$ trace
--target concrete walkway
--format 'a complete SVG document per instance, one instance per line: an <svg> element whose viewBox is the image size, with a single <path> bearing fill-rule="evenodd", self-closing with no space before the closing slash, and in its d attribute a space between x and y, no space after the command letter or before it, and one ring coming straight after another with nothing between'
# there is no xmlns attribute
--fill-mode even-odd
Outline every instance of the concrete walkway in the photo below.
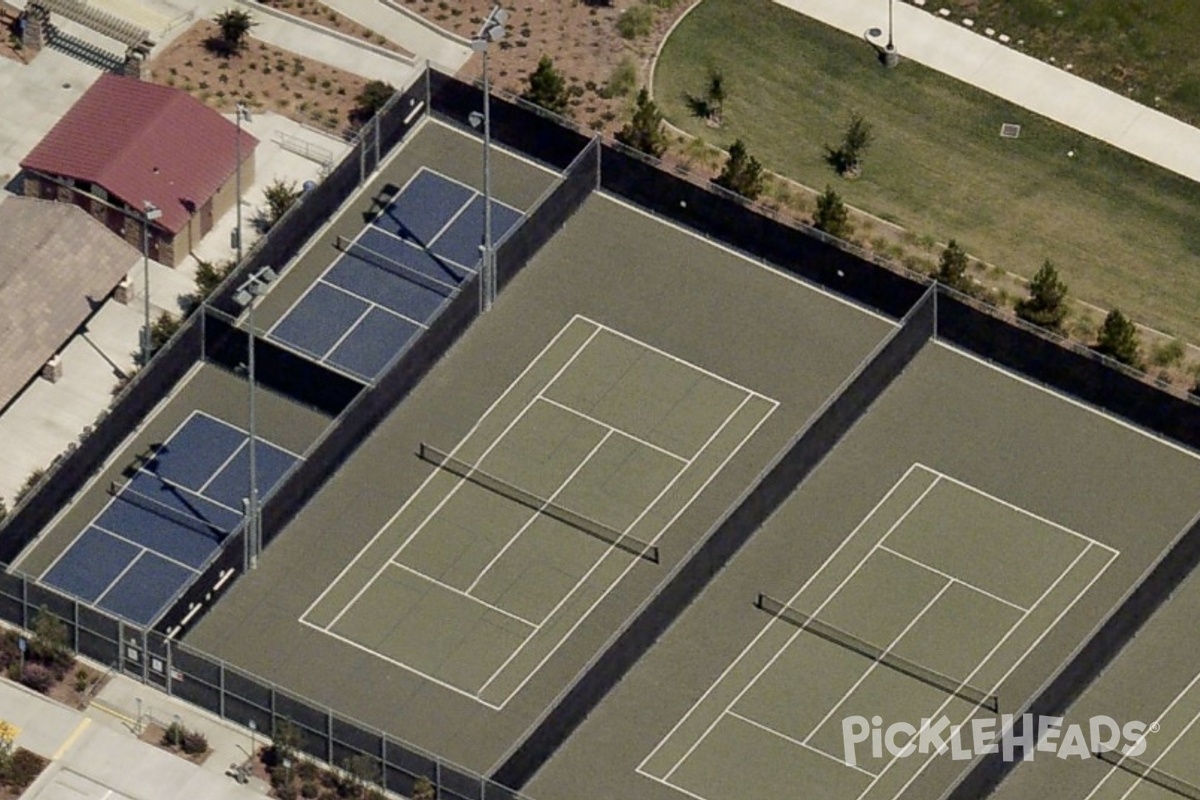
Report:
<svg viewBox="0 0 1200 800"><path fill-rule="evenodd" d="M251 746L249 731L238 729L127 678L115 676L86 711L71 710L7 680L0 680L0 718L20 729L15 743L53 761L24 795L27 800L58 800L69 797L78 800L100 800L176 798L180 800L246 800L264 795L269 787L255 778L243 786L226 773L232 763L243 763ZM201 766L140 740L137 735L139 708L143 723L179 721L184 727L204 733L212 751Z"/></svg>
<svg viewBox="0 0 1200 800"><path fill-rule="evenodd" d="M410 12L387 0L322 0L325 4L357 22L370 28L413 53L419 62L429 61L452 74L456 73L472 55L469 45L458 37L422 19L414 12Z"/></svg>
<svg viewBox="0 0 1200 800"><path fill-rule="evenodd" d="M925 65L1194 180L1200 180L1200 130L1001 43L961 24L904 2L894 2L894 43L901 57ZM865 36L868 30L876 27L885 33L875 43L886 43L888 5L880 0L774 0L780 4L856 36Z"/></svg>

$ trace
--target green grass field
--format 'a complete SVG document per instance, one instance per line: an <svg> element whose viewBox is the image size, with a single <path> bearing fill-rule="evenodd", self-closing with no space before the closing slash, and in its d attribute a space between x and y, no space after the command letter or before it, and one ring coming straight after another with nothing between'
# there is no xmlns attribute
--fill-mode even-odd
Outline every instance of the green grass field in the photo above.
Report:
<svg viewBox="0 0 1200 800"><path fill-rule="evenodd" d="M1193 302L1200 294L1200 225L1200 186L910 61L891 71L881 68L870 45L765 0L706 0L682 22L665 45L655 76L655 96L670 122L724 147L738 137L771 169L819 189L831 183L850 203L923 235L958 239L973 255L1029 277L1046 257L1054 261L1077 297L1105 307L1119 306L1139 321L1200 342L1200 321ZM854 182L839 178L824 160L825 144L837 144L851 111L861 112L874 127L875 141L865 156L863 176ZM689 112L686 95L703 93L710 69L723 73L728 92L723 129L711 129ZM1001 139L997 133L1005 121L1023 125L1020 139Z"/></svg>
<svg viewBox="0 0 1200 800"><path fill-rule="evenodd" d="M1039 58L1054 57L1059 65L1071 63L1076 73L1149 106L1156 107L1193 125L1200 122L1200 59L1195 58L1196 31L1200 29L1200 4L1193 0L945 0L943 4L956 13L974 18L979 26L990 26L1024 42L1021 49Z"/></svg>

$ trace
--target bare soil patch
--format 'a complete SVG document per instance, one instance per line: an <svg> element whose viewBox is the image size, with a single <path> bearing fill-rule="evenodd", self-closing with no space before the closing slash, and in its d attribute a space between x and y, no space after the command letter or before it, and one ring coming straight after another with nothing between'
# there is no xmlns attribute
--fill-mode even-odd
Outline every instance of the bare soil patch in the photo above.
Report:
<svg viewBox="0 0 1200 800"><path fill-rule="evenodd" d="M316 0L257 0L260 4L304 19L332 30L358 38L366 42L399 54L411 56L412 53L368 27L361 25L337 11Z"/></svg>
<svg viewBox="0 0 1200 800"><path fill-rule="evenodd" d="M490 47L491 81L498 90L519 95L528 88L528 79L542 56L549 55L570 86L571 118L582 127L611 134L620 129L629 116L632 98L646 82L649 65L659 41L691 2L660 3L647 5L639 0L613 0L612 6L575 0L511 0L504 5L509 12L506 38ZM401 4L445 29L468 38L477 34L492 5L491 0L401 0ZM627 40L618 32L618 22L628 8L652 7L652 21L648 32ZM619 68L633 73L634 81L623 91L613 93L606 90ZM461 69L460 78L474 80L482 77L482 57L475 56Z"/></svg>
<svg viewBox="0 0 1200 800"><path fill-rule="evenodd" d="M356 105L356 98L368 81L364 78L249 37L242 53L229 57L219 55L205 46L208 40L219 34L215 23L204 20L195 23L149 62L149 81L182 89L216 110L231 113L239 101L253 110L267 110L344 137L354 132L350 116Z"/></svg>

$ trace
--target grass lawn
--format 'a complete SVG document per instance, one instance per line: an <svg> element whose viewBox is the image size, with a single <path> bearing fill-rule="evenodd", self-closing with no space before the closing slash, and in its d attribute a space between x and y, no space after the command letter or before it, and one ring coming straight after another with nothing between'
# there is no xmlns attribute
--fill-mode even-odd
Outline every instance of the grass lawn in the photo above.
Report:
<svg viewBox="0 0 1200 800"><path fill-rule="evenodd" d="M1071 63L1076 73L1194 125L1200 123L1200 59L1195 58L1197 32L1200 28L1200 3L1195 0L941 0L940 4L977 21L977 27L990 26L1024 42L1020 49L1042 59L1054 57L1059 65Z"/></svg>
<svg viewBox="0 0 1200 800"><path fill-rule="evenodd" d="M917 64L905 61L895 71L882 69L870 45L766 0L705 0L677 28L665 46L655 74L655 96L670 122L724 147L740 136L767 167L818 189L831 183L850 203L941 242L955 237L973 255L1028 277L1049 257L1077 297L1104 307L1118 306L1139 321L1200 343L1200 316L1195 311L1200 292L1200 186ZM841 178L824 161L825 145L838 143L851 111L860 111L874 127L875 140L865 156L862 178L852 182ZM721 130L709 128L689 112L686 94L701 94L714 67L724 75L727 97ZM999 128L1006 121L1023 125L1019 139L1000 139Z"/></svg>

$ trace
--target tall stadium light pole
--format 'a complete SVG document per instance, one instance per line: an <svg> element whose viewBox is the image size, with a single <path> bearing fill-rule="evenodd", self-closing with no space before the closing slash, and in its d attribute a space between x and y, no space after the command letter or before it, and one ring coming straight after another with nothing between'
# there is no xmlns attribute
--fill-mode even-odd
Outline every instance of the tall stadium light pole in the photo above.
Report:
<svg viewBox="0 0 1200 800"><path fill-rule="evenodd" d="M236 263L240 264L243 256L242 235L242 207L241 166L242 162L241 145L242 121L251 122L251 116L248 108L239 101L236 106L236 126L237 124L235 151L236 164L235 169L235 184L236 226L234 235L236 255Z"/></svg>
<svg viewBox="0 0 1200 800"><path fill-rule="evenodd" d="M142 218L142 242L143 272L144 326L142 336L141 358L143 367L149 362L151 345L150 292L150 271L149 267L150 223L162 217L162 210L149 201L143 201Z"/></svg>
<svg viewBox="0 0 1200 800"><path fill-rule="evenodd" d="M268 285L276 279L277 275L271 267L262 267L249 276L246 281L237 287L234 297L235 302L248 310L248 353L247 364L249 391L249 416L248 427L249 449L249 488L246 531L247 545L244 549L247 555L246 570L256 569L258 556L262 549L261 523L259 511L256 460L256 383L255 360L255 331L254 312L256 299L265 293Z"/></svg>
<svg viewBox="0 0 1200 800"><path fill-rule="evenodd" d="M491 146L490 123L490 97L488 45L503 38L507 32L504 25L508 18L508 11L495 4L471 44L473 50L482 53L483 89L483 115L482 120L484 140L483 158L484 206L483 254L480 277L480 312L487 312L495 302L497 283L492 233L492 211L490 155ZM478 124L476 115L471 114L472 124Z"/></svg>

